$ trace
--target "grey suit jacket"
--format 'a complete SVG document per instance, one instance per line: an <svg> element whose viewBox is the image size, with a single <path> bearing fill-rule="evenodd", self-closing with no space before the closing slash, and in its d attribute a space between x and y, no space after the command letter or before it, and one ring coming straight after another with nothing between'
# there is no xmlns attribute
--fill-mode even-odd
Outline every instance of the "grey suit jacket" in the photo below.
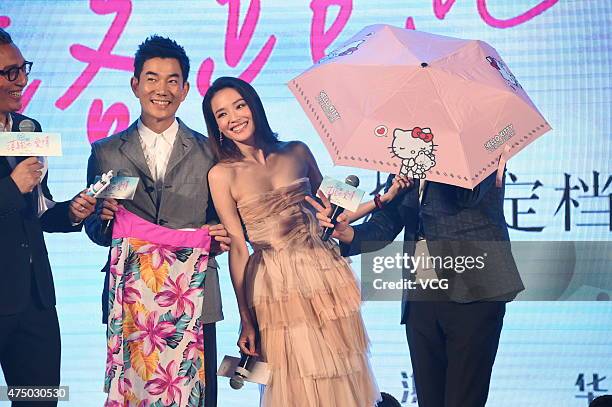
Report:
<svg viewBox="0 0 612 407"><path fill-rule="evenodd" d="M210 196L206 174L215 163L206 137L190 129L179 120L179 128L167 167L163 186L156 188L155 183L145 159L136 122L124 131L93 143L91 155L88 162L87 185L93 184L95 177L110 170L119 175L140 177L140 181L133 200L122 201L122 205L129 211L150 222L173 229L190 228L197 228L207 223L217 223L217 217ZM202 317L203 323L217 322L223 319L216 260L210 258L205 283ZM91 216L85 222L86 233L95 244L108 247L111 243L112 228L108 228L104 234L104 225L97 216ZM108 282L109 264L108 260L102 271L106 273L105 285L102 298L103 320L107 322L108 312Z"/></svg>

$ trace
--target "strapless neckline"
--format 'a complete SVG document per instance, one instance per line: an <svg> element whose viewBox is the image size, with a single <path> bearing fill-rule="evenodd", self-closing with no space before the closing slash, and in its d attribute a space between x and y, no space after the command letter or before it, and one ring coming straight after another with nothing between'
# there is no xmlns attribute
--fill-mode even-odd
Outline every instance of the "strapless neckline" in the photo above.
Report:
<svg viewBox="0 0 612 407"><path fill-rule="evenodd" d="M277 187L267 191L252 195L237 202L237 207L239 208L260 198L263 196L266 196L292 187L297 184L301 183L305 181L308 182L310 178L306 177L302 177L297 179L286 185Z"/></svg>

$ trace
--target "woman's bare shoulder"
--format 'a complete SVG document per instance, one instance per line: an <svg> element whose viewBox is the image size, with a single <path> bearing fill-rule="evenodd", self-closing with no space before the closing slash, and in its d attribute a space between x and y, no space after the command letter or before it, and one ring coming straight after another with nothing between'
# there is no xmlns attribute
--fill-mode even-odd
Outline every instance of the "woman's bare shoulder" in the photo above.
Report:
<svg viewBox="0 0 612 407"><path fill-rule="evenodd" d="M209 181L220 182L224 181L228 184L235 174L235 168L234 163L228 162L219 162L212 167L209 171L208 176Z"/></svg>
<svg viewBox="0 0 612 407"><path fill-rule="evenodd" d="M279 143L278 151L284 154L292 154L302 156L307 156L310 152L309 148L308 148L307 144L299 140L290 140L292 141L280 142Z"/></svg>

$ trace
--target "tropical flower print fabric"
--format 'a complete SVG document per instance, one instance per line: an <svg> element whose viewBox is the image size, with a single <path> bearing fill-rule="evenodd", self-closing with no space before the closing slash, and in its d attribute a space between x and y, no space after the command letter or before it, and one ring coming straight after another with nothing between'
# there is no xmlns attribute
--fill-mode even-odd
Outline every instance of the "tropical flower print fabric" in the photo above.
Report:
<svg viewBox="0 0 612 407"><path fill-rule="evenodd" d="M207 229L184 231L169 229L148 222L122 208L116 214L113 232L109 286L109 320L107 328L107 356L104 389L108 396L105 406L112 407L183 407L196 407L204 405L204 357L202 324L200 320L204 285L211 239Z"/></svg>

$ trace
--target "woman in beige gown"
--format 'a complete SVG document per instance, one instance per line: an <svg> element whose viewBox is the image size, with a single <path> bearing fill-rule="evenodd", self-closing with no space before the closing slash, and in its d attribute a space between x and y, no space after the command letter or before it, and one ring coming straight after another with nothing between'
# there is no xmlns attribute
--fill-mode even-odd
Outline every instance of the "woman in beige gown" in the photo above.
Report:
<svg viewBox="0 0 612 407"><path fill-rule="evenodd" d="M380 396L368 360L368 340L360 312L360 291L355 277L346 260L340 256L334 244L320 240L320 230L313 209L303 198L317 191L322 178L315 161L307 146L300 142L279 142L270 128L258 95L249 84L239 79L224 77L216 80L204 97L203 110L212 149L219 163L210 170L208 179L215 207L232 240L229 256L230 272L236 295L241 319L241 332L238 345L243 353L257 356L269 364L272 372L270 381L263 391L260 405L275 407L367 407L375 405ZM252 245L253 254L249 256L246 240Z"/></svg>

